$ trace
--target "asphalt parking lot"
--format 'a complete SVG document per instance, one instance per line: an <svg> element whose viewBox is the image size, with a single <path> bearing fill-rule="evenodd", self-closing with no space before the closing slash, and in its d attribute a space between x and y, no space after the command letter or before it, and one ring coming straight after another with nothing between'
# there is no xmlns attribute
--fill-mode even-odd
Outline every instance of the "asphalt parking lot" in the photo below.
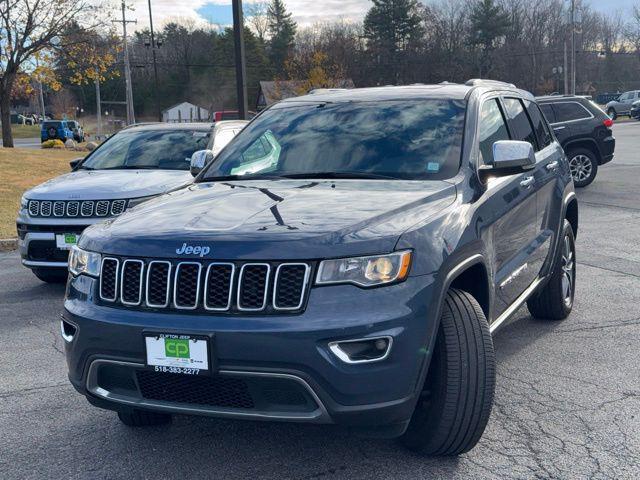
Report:
<svg viewBox="0 0 640 480"><path fill-rule="evenodd" d="M456 459L423 458L407 452L394 441L362 439L338 427L244 422L193 417L176 417L171 426L132 430L120 424L114 414L91 407L68 383L58 323L64 288L43 284L20 265L17 253L0 253L0 473L2 479L53 478L135 479L140 478L332 478L477 478L629 479L640 478L640 234L640 122L615 125L618 144L614 161L601 169L594 184L580 191L580 229L577 242L578 278L575 307L571 316L561 324L533 320L524 307L494 338L498 359L498 377L494 409L485 435L474 450Z"/></svg>

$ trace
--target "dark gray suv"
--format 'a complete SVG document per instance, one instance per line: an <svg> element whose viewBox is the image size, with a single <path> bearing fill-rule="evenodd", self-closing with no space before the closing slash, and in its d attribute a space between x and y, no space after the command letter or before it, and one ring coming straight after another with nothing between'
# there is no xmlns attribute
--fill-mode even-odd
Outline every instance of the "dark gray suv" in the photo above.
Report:
<svg viewBox="0 0 640 480"><path fill-rule="evenodd" d="M117 411L123 424L137 426L168 422L175 413L246 419L343 424L375 436L399 437L410 448L432 455L454 455L468 451L479 441L491 413L496 377L496 363L491 334L525 303L536 318L564 320L573 307L576 273L574 240L578 226L578 206L566 157L531 95L506 83L474 80L464 84L421 85L320 92L280 102L260 113L199 175L191 186L139 205L111 221L89 227L71 252L62 327L71 384L95 406Z"/></svg>

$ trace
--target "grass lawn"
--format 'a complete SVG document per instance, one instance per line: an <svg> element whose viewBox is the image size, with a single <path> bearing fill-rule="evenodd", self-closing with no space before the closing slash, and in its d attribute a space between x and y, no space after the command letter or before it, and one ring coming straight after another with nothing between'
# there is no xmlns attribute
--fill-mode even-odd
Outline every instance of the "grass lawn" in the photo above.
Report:
<svg viewBox="0 0 640 480"><path fill-rule="evenodd" d="M12 125L12 131L14 139L23 138L40 138L40 125Z"/></svg>
<svg viewBox="0 0 640 480"><path fill-rule="evenodd" d="M20 204L21 195L26 190L56 176L70 171L69 161L76 158L83 156L83 152L50 149L44 150L17 148L0 148L0 238L13 238L17 236L15 225L15 221Z"/></svg>

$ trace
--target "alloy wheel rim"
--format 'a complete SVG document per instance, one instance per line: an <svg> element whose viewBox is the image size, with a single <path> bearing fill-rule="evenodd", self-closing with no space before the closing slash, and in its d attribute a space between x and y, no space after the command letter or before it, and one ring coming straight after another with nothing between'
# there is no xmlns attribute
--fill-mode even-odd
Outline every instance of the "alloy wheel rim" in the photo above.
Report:
<svg viewBox="0 0 640 480"><path fill-rule="evenodd" d="M571 307L573 300L573 294L575 274L575 266L574 255L569 236L567 234L564 239L561 264L562 274L561 283L563 298L566 307Z"/></svg>
<svg viewBox="0 0 640 480"><path fill-rule="evenodd" d="M570 163L569 161L571 174L575 181L584 181L588 179L591 175L593 167L591 159L586 155L582 154L578 154L571 158Z"/></svg>

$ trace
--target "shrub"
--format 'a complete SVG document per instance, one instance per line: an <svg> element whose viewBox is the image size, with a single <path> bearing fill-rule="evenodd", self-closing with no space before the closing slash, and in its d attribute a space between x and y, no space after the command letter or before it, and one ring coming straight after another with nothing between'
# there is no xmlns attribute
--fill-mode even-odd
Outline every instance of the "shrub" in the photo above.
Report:
<svg viewBox="0 0 640 480"><path fill-rule="evenodd" d="M52 140L48 140L42 143L41 147L44 148L64 149L65 147L64 143L60 140L58 139L54 139Z"/></svg>

